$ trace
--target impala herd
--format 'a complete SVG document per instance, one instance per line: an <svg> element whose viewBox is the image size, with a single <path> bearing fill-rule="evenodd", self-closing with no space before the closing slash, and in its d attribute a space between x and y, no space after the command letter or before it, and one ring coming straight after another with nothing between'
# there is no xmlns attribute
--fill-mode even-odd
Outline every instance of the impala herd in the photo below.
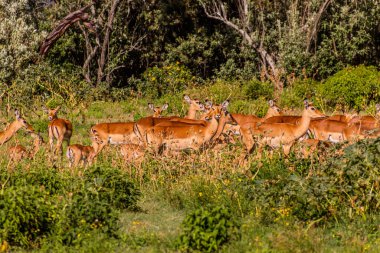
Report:
<svg viewBox="0 0 380 253"><path fill-rule="evenodd" d="M66 155L69 161L69 167L77 167L82 163L84 167L92 162L106 145L120 145L120 151L126 162L141 161L146 151L150 151L156 154L166 155L173 154L189 149L196 150L213 147L212 145L218 142L224 144L228 142L230 135L239 135L249 155L256 146L258 156L260 156L264 147L269 146L271 150L281 148L286 156L290 153L291 148L296 142L300 142L302 147L301 151L306 156L315 151L320 142L331 142L335 143L344 141L353 142L365 138L376 138L380 136L380 105L376 104L376 116L340 115L326 116L305 99L302 116L284 115L281 109L275 105L273 101L269 100L269 108L264 118L260 118L254 115L247 115L228 112L228 99L218 106L207 100L203 103L186 95L184 99L189 105L188 113L184 118L176 116L162 117L161 113L168 108L168 104L158 107L148 103L149 108L153 111L153 115L133 122L98 123L89 130L92 142L92 146L70 145L70 141L73 131L72 123L68 120L59 118L57 114L60 108L50 109L44 108L49 120L48 128L49 144L53 156L62 155L62 145L65 140L68 144ZM8 148L10 161L17 162L22 159L33 158L44 143L42 138L21 116L19 111L15 110L15 120L4 131L0 132L0 144L7 142L19 129L24 128L33 138L33 148L28 151L24 146L18 145Z"/></svg>

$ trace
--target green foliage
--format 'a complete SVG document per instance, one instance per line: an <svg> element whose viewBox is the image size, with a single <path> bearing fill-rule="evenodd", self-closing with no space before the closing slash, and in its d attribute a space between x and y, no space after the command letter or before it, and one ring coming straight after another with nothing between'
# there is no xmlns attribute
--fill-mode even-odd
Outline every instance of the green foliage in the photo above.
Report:
<svg viewBox="0 0 380 253"><path fill-rule="evenodd" d="M269 82L262 82L256 79L253 79L247 82L246 82L242 88L243 92L246 96L247 98L255 100L260 98L260 97L264 98L268 100L273 98L273 93L274 91L273 86L274 85Z"/></svg>
<svg viewBox="0 0 380 253"><path fill-rule="evenodd" d="M374 67L367 67L362 65L357 67L349 67L340 71L326 80L318 89L318 95L323 99L327 101L327 104L333 107L338 104L345 104L350 108L359 110L368 106L371 101L380 101L380 72Z"/></svg>
<svg viewBox="0 0 380 253"><path fill-rule="evenodd" d="M144 95L154 98L158 98L166 94L172 94L180 92L190 85L194 82L194 78L186 67L178 63L160 67L155 67L151 68L144 72L142 80L139 89Z"/></svg>
<svg viewBox="0 0 380 253"><path fill-rule="evenodd" d="M190 250L195 250L205 252L213 252L217 251L225 244L232 240L236 240L240 238L240 224L231 214L228 209L221 206L215 206L209 210L202 208L200 208L189 214L183 223L183 234L179 237L178 244L179 249L187 251Z"/></svg>
<svg viewBox="0 0 380 253"><path fill-rule="evenodd" d="M19 245L23 247L38 247L42 240L47 240L66 245L78 245L95 231L102 233L109 237L118 237L118 223L120 211L127 209L135 209L141 193L128 178L126 174L118 169L108 168L91 168L87 169L81 178L68 172L59 172L53 169L41 169L33 168L29 172L21 169L13 171L11 176L5 171L0 171L0 180L5 188L0 193L0 238L13 245Z"/></svg>
<svg viewBox="0 0 380 253"><path fill-rule="evenodd" d="M280 105L283 107L288 107L290 108L295 107L299 107L303 104L301 102L306 98L313 98L319 85L319 83L309 78L303 78L301 79L297 79L285 88L280 98Z"/></svg>
<svg viewBox="0 0 380 253"><path fill-rule="evenodd" d="M54 227L54 223L56 222L58 210L55 200L49 196L48 192L38 186L28 185L16 187L12 186L0 191L0 238L14 245L19 245L25 247L29 247L39 242L42 238L47 237Z"/></svg>

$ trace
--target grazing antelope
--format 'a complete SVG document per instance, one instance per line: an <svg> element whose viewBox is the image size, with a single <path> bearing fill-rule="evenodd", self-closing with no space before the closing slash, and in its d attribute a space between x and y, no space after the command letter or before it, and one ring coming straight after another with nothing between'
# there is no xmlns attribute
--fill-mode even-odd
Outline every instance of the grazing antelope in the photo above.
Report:
<svg viewBox="0 0 380 253"><path fill-rule="evenodd" d="M168 104L166 103L161 107L155 107L153 103L148 103L148 107L153 111L153 113L152 117L159 118L157 117L161 117L162 112L166 110L167 110L168 106Z"/></svg>
<svg viewBox="0 0 380 253"><path fill-rule="evenodd" d="M267 123L265 122L261 124L252 123L248 123L241 126L241 131L244 143L249 154L253 148L255 141L255 137L259 147L259 155L264 145L274 148L278 148L282 147L285 155L288 155L292 146L296 140L305 135L309 127L310 122L312 118L327 117L323 113L318 110L313 106L309 104L306 99L304 102L305 105L299 125L294 124L284 123Z"/></svg>
<svg viewBox="0 0 380 253"><path fill-rule="evenodd" d="M140 145L140 140L139 136L135 134L134 128L136 123L134 122L115 122L113 123L100 123L93 126L90 131L90 135L92 140L92 147L94 148L94 152L90 156L89 161L92 162L93 158L97 156L104 147L108 144L114 145L129 144L133 144ZM160 119L159 117L154 119Z"/></svg>
<svg viewBox="0 0 380 253"><path fill-rule="evenodd" d="M67 150L66 155L69 161L69 167L78 167L81 161L83 163L83 167L86 167L87 163L87 162L91 162L89 159L94 150L92 146L85 146L77 144L72 145L68 146Z"/></svg>
<svg viewBox="0 0 380 253"><path fill-rule="evenodd" d="M169 126L164 123L155 125L146 133L147 143L153 146L156 151L158 151L164 147L168 150L173 150L178 151L191 148L189 149L199 150L203 145L217 137L221 134L226 123L229 116L230 118L227 108L229 102L225 101L220 107L212 107L206 117L207 122L203 124L193 124L178 122L172 122Z"/></svg>
<svg viewBox="0 0 380 253"><path fill-rule="evenodd" d="M142 160L145 154L144 149L142 146L134 144L124 144L126 145L121 145L120 148L121 155L122 155L125 162L134 163L136 164L141 163Z"/></svg>
<svg viewBox="0 0 380 253"><path fill-rule="evenodd" d="M11 161L18 162L23 159L29 158L32 159L36 154L44 143L44 141L40 134L32 132L31 135L33 138L33 149L29 151L22 145L17 145L13 146L8 149L8 153Z"/></svg>
<svg viewBox="0 0 380 253"><path fill-rule="evenodd" d="M48 130L50 150L55 154L61 154L62 156L62 147L63 141L66 141L68 146L70 145L70 141L72 134L73 130L72 123L68 120L60 118L58 118L57 114L60 108L60 106L56 107L58 108L52 109L48 109L44 108L44 110L48 115L49 122L48 126ZM57 141L56 146L54 149L54 139L58 140Z"/></svg>
<svg viewBox="0 0 380 253"><path fill-rule="evenodd" d="M16 133L16 132L22 128L25 128L28 133L34 132L32 126L27 123L26 120L21 117L20 113L16 108L15 112L15 116L16 118L4 131L0 131L0 145L2 145L11 139Z"/></svg>
<svg viewBox="0 0 380 253"><path fill-rule="evenodd" d="M362 130L360 131L367 131L375 129L380 127L380 104L376 104L376 112L375 116L365 115L367 116L357 116L352 118L349 122L350 125L355 124Z"/></svg>

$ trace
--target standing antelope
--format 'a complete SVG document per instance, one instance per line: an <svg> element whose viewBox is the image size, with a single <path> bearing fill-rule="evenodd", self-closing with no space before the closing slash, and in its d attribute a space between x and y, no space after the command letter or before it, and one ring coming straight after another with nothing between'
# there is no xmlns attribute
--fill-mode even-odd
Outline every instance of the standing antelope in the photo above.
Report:
<svg viewBox="0 0 380 253"><path fill-rule="evenodd" d="M31 135L33 138L33 149L29 151L22 145L17 145L13 146L8 149L8 153L11 161L17 162L23 159L28 158L32 159L36 154L44 143L43 139L39 133L36 133L32 132Z"/></svg>
<svg viewBox="0 0 380 253"><path fill-rule="evenodd" d="M83 167L86 167L87 163L87 162L91 162L90 157L94 151L93 147L91 146L85 146L77 144L72 145L68 146L67 150L66 155L69 161L69 167L78 167L80 162L83 162Z"/></svg>
<svg viewBox="0 0 380 253"><path fill-rule="evenodd" d="M196 112L198 111L202 111L206 108L205 107L198 99L191 99L187 94L186 96L185 94L184 99L189 105L189 109L187 115L183 118L188 119L196 119Z"/></svg>
<svg viewBox="0 0 380 253"><path fill-rule="evenodd" d="M48 115L49 122L48 126L48 130L50 150L55 154L61 154L62 156L62 147L63 141L66 141L68 146L70 145L70 141L72 134L73 129L72 124L69 120L58 118L57 114L60 108L60 106L56 107L58 108L52 109L48 109L44 108L44 110ZM57 141L55 149L53 147L54 143L54 139L58 140Z"/></svg>
<svg viewBox="0 0 380 253"><path fill-rule="evenodd" d="M168 108L168 104L166 103L161 107L155 107L153 103L148 103L148 107L153 111L153 113L152 117L158 118L161 117L162 112Z"/></svg>
<svg viewBox="0 0 380 253"><path fill-rule="evenodd" d="M228 102L227 100L219 107L212 107L205 119L209 120L203 124L194 124L179 122L163 122L154 126L148 130L146 137L147 139L147 143L153 146L156 151L159 151L163 146L168 150L175 150L177 151L190 148L198 151L203 145L210 141L219 134L222 133L224 127L227 121L226 118L230 116L227 110Z"/></svg>
<svg viewBox="0 0 380 253"><path fill-rule="evenodd" d="M21 117L20 113L16 108L15 112L15 116L16 118L4 131L0 131L0 145L2 145L11 139L16 133L19 129L24 128L25 128L28 133L34 132L32 126L27 123L26 120Z"/></svg>
<svg viewBox="0 0 380 253"><path fill-rule="evenodd" d="M303 136L308 130L311 118L315 118L326 117L323 113L318 110L313 106L309 104L307 100L303 101L305 105L299 125L284 123L263 123L257 126L256 123L248 123L241 126L241 130L243 138L243 141L246 147L248 152L251 152L255 142L255 137L259 145L259 154L265 144L273 148L278 148L282 147L285 155L288 155L292 146L296 140Z"/></svg>

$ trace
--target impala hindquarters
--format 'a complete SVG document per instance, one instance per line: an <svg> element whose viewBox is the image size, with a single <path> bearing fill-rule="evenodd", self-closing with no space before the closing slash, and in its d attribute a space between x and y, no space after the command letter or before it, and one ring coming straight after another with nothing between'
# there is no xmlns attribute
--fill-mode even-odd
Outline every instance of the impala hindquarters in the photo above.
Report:
<svg viewBox="0 0 380 253"><path fill-rule="evenodd" d="M56 107L58 108L52 109L46 109L45 107L44 111L48 114L49 123L48 126L48 130L50 150L54 153L52 154L58 154L62 155L62 145L65 140L67 144L68 147L70 144L70 140L72 135L73 129L72 123L68 120L62 118L58 118L57 114L60 108L60 106ZM54 139L58 140L57 141L56 146L54 149Z"/></svg>

